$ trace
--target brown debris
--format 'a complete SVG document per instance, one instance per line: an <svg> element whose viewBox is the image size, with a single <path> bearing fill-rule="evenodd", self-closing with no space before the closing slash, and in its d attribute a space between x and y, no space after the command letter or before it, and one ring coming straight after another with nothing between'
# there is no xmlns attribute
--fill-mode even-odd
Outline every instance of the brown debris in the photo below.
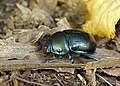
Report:
<svg viewBox="0 0 120 86"><path fill-rule="evenodd" d="M110 86L114 85L119 86L120 84L120 53L116 51L120 51L119 34L119 21L116 28L117 37L119 37L115 40L109 41L109 39L104 38L95 38L101 40L98 44L99 48L97 48L94 54L90 54L88 55L96 57L101 59L97 61L77 55L73 55L74 63L72 64L68 57L64 56L63 55L62 59L57 60L54 54L46 56L46 58L44 54L41 50L41 46L43 47L44 42L54 33L65 30L70 29L75 29L82 30L81 26L84 22L85 24L87 11L85 4L80 0L1 0L0 3L0 59L0 86L55 86L105 86L110 85Z"/></svg>
<svg viewBox="0 0 120 86"><path fill-rule="evenodd" d="M118 58L103 58L98 61L90 62L86 64L85 69L85 70L99 68L103 68L116 67L120 67L120 59Z"/></svg>

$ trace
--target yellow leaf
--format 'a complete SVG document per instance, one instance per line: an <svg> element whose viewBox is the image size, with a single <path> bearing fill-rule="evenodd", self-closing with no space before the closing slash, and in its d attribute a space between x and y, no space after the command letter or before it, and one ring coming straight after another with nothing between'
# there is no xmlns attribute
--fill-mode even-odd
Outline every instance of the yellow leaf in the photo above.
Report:
<svg viewBox="0 0 120 86"><path fill-rule="evenodd" d="M83 25L83 29L84 31L94 35L97 35L101 37L114 38L115 36L115 26L118 21L120 18L120 0L84 0L85 3L88 10L87 20L85 24Z"/></svg>

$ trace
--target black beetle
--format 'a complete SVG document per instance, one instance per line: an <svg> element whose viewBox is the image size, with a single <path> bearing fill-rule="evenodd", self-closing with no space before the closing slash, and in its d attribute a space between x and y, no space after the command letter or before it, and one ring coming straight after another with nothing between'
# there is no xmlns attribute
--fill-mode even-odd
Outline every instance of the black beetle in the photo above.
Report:
<svg viewBox="0 0 120 86"><path fill-rule="evenodd" d="M63 30L65 31L61 31L57 32L50 36L48 45L46 46L44 46L44 51L47 53L52 53L61 58L61 56L66 55L70 56L68 57L71 58L71 53L81 54L85 55L83 54L89 54L94 53L94 52L96 49L97 44L93 36L85 32L77 30ZM90 57L92 56L86 56L95 60L98 60L98 58Z"/></svg>

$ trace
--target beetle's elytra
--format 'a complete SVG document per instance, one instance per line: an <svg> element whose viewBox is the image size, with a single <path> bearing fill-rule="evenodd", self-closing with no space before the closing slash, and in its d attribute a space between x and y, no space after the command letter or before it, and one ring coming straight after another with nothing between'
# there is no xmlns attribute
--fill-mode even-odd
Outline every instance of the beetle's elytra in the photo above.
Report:
<svg viewBox="0 0 120 86"><path fill-rule="evenodd" d="M57 32L50 36L48 45L47 46L45 50L47 50L44 52L49 53L51 53L57 55L57 56L68 55L71 53L81 54L85 54L94 53L94 52L96 49L97 44L94 37L91 35L85 32L84 32L77 30L63 30L65 31L61 31Z"/></svg>

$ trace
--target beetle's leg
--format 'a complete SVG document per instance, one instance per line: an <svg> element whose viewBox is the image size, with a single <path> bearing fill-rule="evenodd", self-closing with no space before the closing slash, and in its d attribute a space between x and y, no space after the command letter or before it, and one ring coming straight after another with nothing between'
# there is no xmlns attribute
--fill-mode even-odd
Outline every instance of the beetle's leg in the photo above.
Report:
<svg viewBox="0 0 120 86"><path fill-rule="evenodd" d="M62 59L62 56L57 57L60 59Z"/></svg>
<svg viewBox="0 0 120 86"><path fill-rule="evenodd" d="M55 55L56 59L58 60L62 59L62 56L58 55Z"/></svg>
<svg viewBox="0 0 120 86"><path fill-rule="evenodd" d="M70 53L67 54L69 59L70 59L71 63L74 63L74 61Z"/></svg>
<svg viewBox="0 0 120 86"><path fill-rule="evenodd" d="M83 55L87 58L88 58L92 59L96 61L97 61L101 58L98 58L93 56Z"/></svg>
<svg viewBox="0 0 120 86"><path fill-rule="evenodd" d="M68 57L71 61L72 57L70 53L69 54L68 52Z"/></svg>
<svg viewBox="0 0 120 86"><path fill-rule="evenodd" d="M50 54L48 53L44 53L44 57L48 56Z"/></svg>

